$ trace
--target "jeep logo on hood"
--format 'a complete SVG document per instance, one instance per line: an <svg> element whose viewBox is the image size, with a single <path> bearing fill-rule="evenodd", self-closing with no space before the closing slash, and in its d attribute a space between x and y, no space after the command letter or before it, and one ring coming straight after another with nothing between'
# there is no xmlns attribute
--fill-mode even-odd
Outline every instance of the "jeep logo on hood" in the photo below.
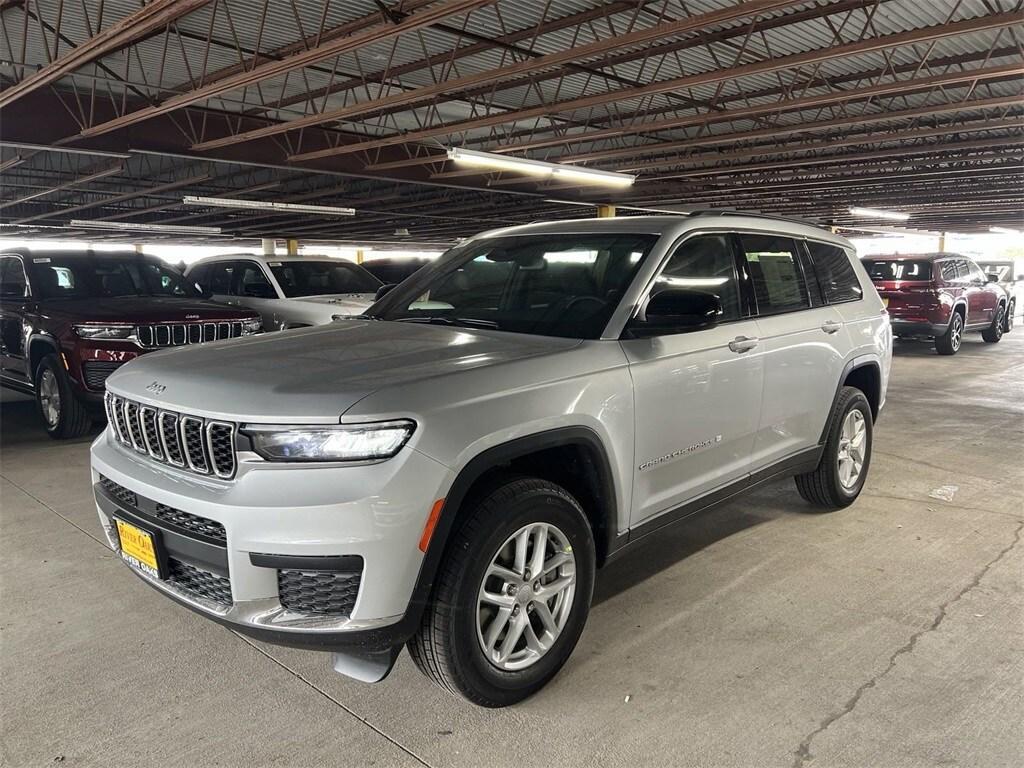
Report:
<svg viewBox="0 0 1024 768"><path fill-rule="evenodd" d="M161 384L156 381L155 380L145 388L145 390L157 395L161 394L166 390L166 386Z"/></svg>

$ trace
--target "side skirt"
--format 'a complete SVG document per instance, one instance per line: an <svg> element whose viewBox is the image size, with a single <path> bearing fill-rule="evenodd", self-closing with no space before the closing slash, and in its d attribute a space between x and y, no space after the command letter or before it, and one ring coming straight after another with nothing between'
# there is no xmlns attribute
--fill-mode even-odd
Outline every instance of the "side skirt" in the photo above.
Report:
<svg viewBox="0 0 1024 768"><path fill-rule="evenodd" d="M694 515L725 503L756 488L779 479L811 471L817 468L824 446L815 446L742 478L728 485L660 515L631 529L617 538L608 554L606 562L617 559L638 542L668 526L678 523Z"/></svg>

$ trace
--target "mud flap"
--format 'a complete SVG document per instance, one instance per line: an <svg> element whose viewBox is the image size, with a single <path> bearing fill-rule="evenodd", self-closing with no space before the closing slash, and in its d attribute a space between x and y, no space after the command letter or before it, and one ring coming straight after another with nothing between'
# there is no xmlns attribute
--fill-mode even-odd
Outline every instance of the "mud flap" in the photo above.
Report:
<svg viewBox="0 0 1024 768"><path fill-rule="evenodd" d="M401 650L401 646L386 650L372 652L355 649L342 651L336 651L332 653L332 663L334 670L338 673L365 683L377 683L386 678L391 671Z"/></svg>

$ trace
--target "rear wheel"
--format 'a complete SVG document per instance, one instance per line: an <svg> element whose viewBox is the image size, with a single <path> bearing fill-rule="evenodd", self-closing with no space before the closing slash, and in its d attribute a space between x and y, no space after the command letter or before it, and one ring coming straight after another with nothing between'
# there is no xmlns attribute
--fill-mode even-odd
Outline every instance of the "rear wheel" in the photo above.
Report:
<svg viewBox="0 0 1024 768"><path fill-rule="evenodd" d="M1004 332L1004 321L1005 309L1004 305L1000 304L997 309L991 325L982 332L982 336L985 342L990 343L996 343L1000 341Z"/></svg>
<svg viewBox="0 0 1024 768"><path fill-rule="evenodd" d="M935 347L938 354L943 355L951 355L956 354L959 350L962 342L963 328L963 318L959 312L954 311L946 332L941 336L936 337L935 342Z"/></svg>
<svg viewBox="0 0 1024 768"><path fill-rule="evenodd" d="M68 439L85 435L92 428L92 418L86 408L79 402L72 389L66 372L57 354L48 354L41 360L36 372L35 386L37 403L48 434L55 439Z"/></svg>
<svg viewBox="0 0 1024 768"><path fill-rule="evenodd" d="M865 482L870 464L873 430L872 414L869 403L861 390L844 385L831 414L827 441L818 465L812 472L796 476L795 480L798 491L805 500L821 508L830 510L849 506L859 495Z"/></svg>
<svg viewBox="0 0 1024 768"><path fill-rule="evenodd" d="M538 478L508 481L477 503L454 534L438 577L438 585L418 633L409 641L409 652L420 671L447 691L482 706L501 707L516 703L543 687L563 666L579 638L588 615L595 571L595 550L590 526L577 501L563 488Z"/></svg>

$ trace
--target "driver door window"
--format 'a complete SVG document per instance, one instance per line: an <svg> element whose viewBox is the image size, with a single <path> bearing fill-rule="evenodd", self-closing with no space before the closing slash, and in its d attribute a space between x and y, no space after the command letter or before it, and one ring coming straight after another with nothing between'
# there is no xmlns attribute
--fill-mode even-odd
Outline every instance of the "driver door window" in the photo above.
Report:
<svg viewBox="0 0 1024 768"><path fill-rule="evenodd" d="M258 264L246 261L236 263L235 274L235 282L233 288L233 294L245 298L270 299L277 299L277 293Z"/></svg>

